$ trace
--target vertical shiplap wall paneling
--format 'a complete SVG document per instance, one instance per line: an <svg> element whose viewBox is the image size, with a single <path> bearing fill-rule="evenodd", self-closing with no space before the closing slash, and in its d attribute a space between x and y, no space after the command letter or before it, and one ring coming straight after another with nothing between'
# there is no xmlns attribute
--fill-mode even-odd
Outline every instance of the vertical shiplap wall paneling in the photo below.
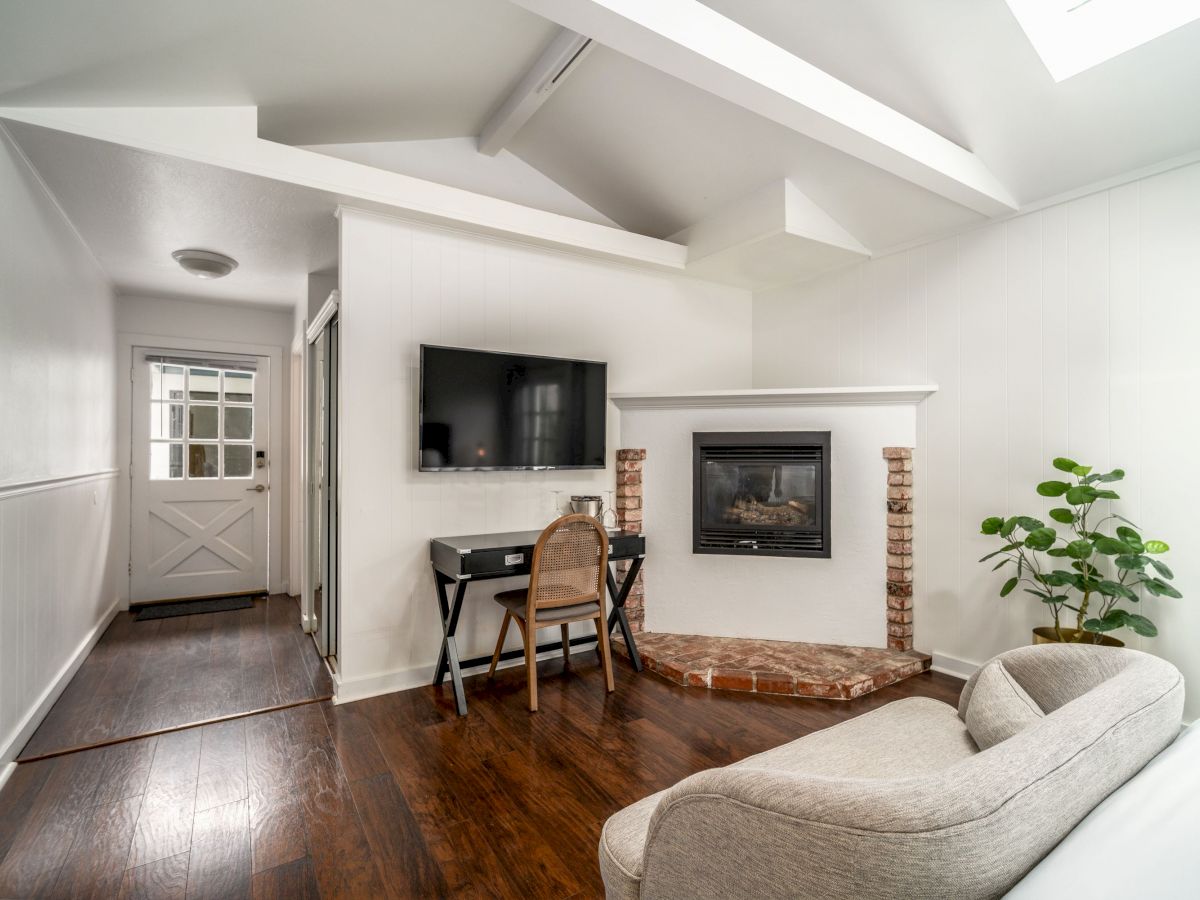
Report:
<svg viewBox="0 0 1200 900"><path fill-rule="evenodd" d="M1165 539L1176 549L1169 558L1185 600L1148 599L1148 612L1160 627L1160 636L1145 645L1175 661L1187 660L1192 664L1184 672L1190 679L1189 709L1200 710L1200 659L1200 551L1200 525L1190 481L1191 462L1200 443L1200 418L1197 414L1197 398L1200 394L1200 167L1188 167L1141 183L1139 275L1143 305L1141 322L1143 331L1141 393L1143 452L1142 524L1150 536Z"/></svg>
<svg viewBox="0 0 1200 900"><path fill-rule="evenodd" d="M1116 503L1105 503L1105 515L1116 511L1137 523L1141 521L1143 510L1144 469L1141 450L1143 438L1139 405L1139 390L1142 347L1142 305L1139 281L1139 183L1134 183L1114 189L1109 195L1108 323L1110 354L1108 411L1111 466L1121 466L1137 476L1116 486L1122 497L1119 510ZM1128 645L1145 649L1147 640L1130 633L1124 639Z"/></svg>
<svg viewBox="0 0 1200 900"><path fill-rule="evenodd" d="M1144 611L1160 625L1160 637L1146 640L1122 631L1127 644L1166 656L1195 683L1200 676L1200 529L1186 475L1200 438L1196 399L1200 392L1200 167L1192 165L829 275L809 284L762 293L754 298L755 386L766 387L935 382L940 388L918 414L916 638L921 647L970 664L1028 640L1028 628L1046 621L1040 604L1029 596L997 599L1000 577L975 561L992 545L977 534L979 518L995 511L1045 513L1058 502L1034 494L1036 482L1053 476L1050 458L1065 454L1102 468L1125 467L1122 500L1107 505L1174 546L1169 560L1184 600L1144 598ZM837 363L815 367L784 355L779 334L806 328L808 306L837 296L836 328L820 326L820 338L838 342ZM1187 716L1200 712L1200 692L1191 692Z"/></svg>
<svg viewBox="0 0 1200 900"><path fill-rule="evenodd" d="M751 297L747 291L417 225L346 209L341 218L342 460L343 491L341 696L350 697L422 683L433 669L441 637L428 558L428 538L435 536L539 528L551 519L551 491L558 490L564 504L571 493L603 491L613 485L613 470L572 472L420 473L416 456L419 344L428 343L607 360L610 391L727 388L751 382ZM489 594L511 585L492 582L472 587L461 619L459 648L465 657L491 651L501 618ZM619 422L610 405L609 456L619 445ZM836 353L837 343L829 337L823 343Z"/></svg>
<svg viewBox="0 0 1200 900"><path fill-rule="evenodd" d="M1012 220L1004 226L1005 254L1005 343L1006 372L1005 495L992 514L1000 514L1008 510L1036 516L1046 521L1045 512L1049 505L1035 491L1027 473L1041 471L1046 464L1043 442L1043 398L1045 366L1042 326L1042 221L1038 215ZM1042 608L1021 590L1006 601L989 600L997 609L997 618L1006 621L1001 635L1020 632L1041 623ZM983 591L990 585L994 588L994 581L990 577Z"/></svg>
<svg viewBox="0 0 1200 900"><path fill-rule="evenodd" d="M103 627L116 602L111 557L113 470L116 465L115 416L116 333L113 292L103 272L7 132L0 128L0 418L5 423L0 435L0 769L14 757L62 683L58 678L87 648L87 641Z"/></svg>

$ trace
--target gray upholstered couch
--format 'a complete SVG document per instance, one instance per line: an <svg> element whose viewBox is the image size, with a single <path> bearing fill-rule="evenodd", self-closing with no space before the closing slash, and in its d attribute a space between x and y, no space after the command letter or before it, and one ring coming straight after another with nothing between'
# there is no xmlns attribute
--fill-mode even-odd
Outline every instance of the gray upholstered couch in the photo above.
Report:
<svg viewBox="0 0 1200 900"><path fill-rule="evenodd" d="M640 898L966 898L999 896L1012 887L1090 811L1175 739L1180 729L1184 686L1178 670L1161 659L1131 650L1047 644L1010 651L991 661L965 684L958 709L925 697L902 700L727 767L700 772L611 816L603 830L598 854L609 900Z"/></svg>

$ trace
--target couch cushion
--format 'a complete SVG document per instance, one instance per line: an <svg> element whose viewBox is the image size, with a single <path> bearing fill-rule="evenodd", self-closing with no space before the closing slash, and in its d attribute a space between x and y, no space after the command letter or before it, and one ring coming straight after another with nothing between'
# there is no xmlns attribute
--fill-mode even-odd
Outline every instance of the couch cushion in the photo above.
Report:
<svg viewBox="0 0 1200 900"><path fill-rule="evenodd" d="M1040 721L1045 715L1041 708L1016 681L1000 659L995 659L984 667L974 685L974 690L965 714L966 726L980 750L985 750L1007 739Z"/></svg>
<svg viewBox="0 0 1200 900"><path fill-rule="evenodd" d="M936 772L979 752L953 706L928 698L906 698L761 753L743 759L730 768L758 768L823 776L879 779L908 777ZM646 837L651 819L664 790L643 799L611 816L603 828L600 844L601 870L609 900L633 900L638 897Z"/></svg>

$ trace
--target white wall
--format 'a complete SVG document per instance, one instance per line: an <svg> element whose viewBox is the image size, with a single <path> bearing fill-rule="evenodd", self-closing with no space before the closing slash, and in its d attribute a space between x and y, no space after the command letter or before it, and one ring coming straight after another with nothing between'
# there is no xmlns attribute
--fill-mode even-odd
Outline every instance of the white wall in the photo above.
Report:
<svg viewBox="0 0 1200 900"><path fill-rule="evenodd" d="M110 548L115 459L114 320L112 293L100 268L6 132L0 127L0 422L0 610L0 769L13 758L67 679L72 661L81 660L89 642L105 626L116 606Z"/></svg>
<svg viewBox="0 0 1200 900"><path fill-rule="evenodd" d="M170 298L121 296L115 305L119 352L118 379L119 445L123 449L122 458L128 458L130 396L127 373L130 365L129 344L145 344L144 337L158 338L154 343L170 349L194 349L202 346L220 350L276 354L272 361L271 440L274 446L268 455L271 468L271 509L269 520L272 590L298 592L300 587L289 585L291 497L290 466L290 350L293 338L294 308L273 309ZM121 469L116 508L118 555L128 553L129 515L129 492L128 469ZM123 599L127 596L128 579L119 579Z"/></svg>
<svg viewBox="0 0 1200 900"><path fill-rule="evenodd" d="M433 670L441 635L428 559L428 539L437 536L538 528L550 521L550 490L597 491L613 485L613 471L574 473L418 473L415 461L415 440L418 345L424 342L608 360L610 390L697 389L746 385L750 378L750 296L745 291L427 227L345 209L341 226L342 636L339 698L423 683ZM489 595L507 585L494 582L470 588L461 623L459 647L464 658L492 651L501 618ZM610 405L609 455L619 446L615 408Z"/></svg>
<svg viewBox="0 0 1200 900"><path fill-rule="evenodd" d="M1033 598L997 599L998 576L975 561L995 545L978 534L978 521L990 514L1045 511L1052 504L1035 494L1034 485L1051 474L1049 459L1060 454L1106 469L1120 466L1129 473L1113 508L1176 548L1168 558L1184 600L1145 598L1145 612L1159 625L1160 637L1143 640L1123 631L1121 639L1174 661L1194 685L1200 678L1200 524L1192 500L1189 465L1200 441L1200 421L1194 407L1200 390L1200 166L1190 166L846 270L810 284L757 295L754 302L755 385L759 387L937 382L941 388L918 412L915 644L923 649L975 663L1029 640L1029 627L1046 622ZM1200 691L1192 691L1187 717L1200 713Z"/></svg>
<svg viewBox="0 0 1200 900"><path fill-rule="evenodd" d="M915 438L915 407L897 406L791 407L727 409L633 409L622 412L621 429L624 444L648 450L644 468L644 527L653 545L645 570L647 631L744 637L886 647L886 463L881 454L884 446L912 446ZM692 433L699 431L831 431L831 558L754 557L692 554Z"/></svg>

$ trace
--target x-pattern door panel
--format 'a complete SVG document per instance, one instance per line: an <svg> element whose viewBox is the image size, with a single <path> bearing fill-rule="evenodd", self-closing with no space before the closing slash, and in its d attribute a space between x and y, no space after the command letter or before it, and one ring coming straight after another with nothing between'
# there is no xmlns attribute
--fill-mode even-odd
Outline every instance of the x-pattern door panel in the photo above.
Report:
<svg viewBox="0 0 1200 900"><path fill-rule="evenodd" d="M133 602L266 590L268 581L267 560L268 469L255 467L255 447L267 446L269 374L265 365L231 361L226 365L209 361L193 363L155 351L140 351L135 355L133 386L132 532L130 591Z"/></svg>

